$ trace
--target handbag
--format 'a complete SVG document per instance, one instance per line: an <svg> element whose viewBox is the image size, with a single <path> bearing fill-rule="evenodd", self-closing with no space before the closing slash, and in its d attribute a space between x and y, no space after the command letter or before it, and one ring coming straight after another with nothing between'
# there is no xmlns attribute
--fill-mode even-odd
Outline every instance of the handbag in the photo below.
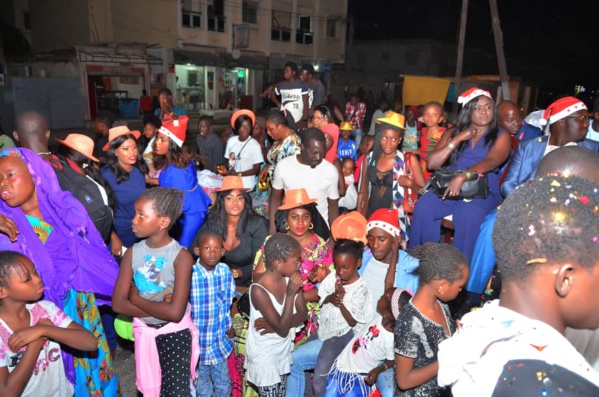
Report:
<svg viewBox="0 0 599 397"><path fill-rule="evenodd" d="M405 188L404 192L403 207L404 213L413 214L414 210L415 203L418 197L417 192L410 188ZM404 158L405 176L409 177L411 181L414 181L414 176L412 167L411 163L412 157L412 153L406 152L404 154Z"/></svg>
<svg viewBox="0 0 599 397"><path fill-rule="evenodd" d="M466 180L462 186L460 193L456 196L446 196L445 199L455 200L468 199L486 199L489 193L488 180L487 176L484 174L476 174L473 178ZM447 186L455 176L464 172L462 171L452 171L440 168L434 171L424 189L432 188L438 197L443 197Z"/></svg>

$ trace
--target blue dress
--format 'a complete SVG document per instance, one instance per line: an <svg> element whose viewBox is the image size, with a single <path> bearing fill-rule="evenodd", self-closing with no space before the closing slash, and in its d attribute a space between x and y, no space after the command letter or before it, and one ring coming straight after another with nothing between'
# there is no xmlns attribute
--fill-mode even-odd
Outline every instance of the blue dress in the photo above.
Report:
<svg viewBox="0 0 599 397"><path fill-rule="evenodd" d="M116 233L125 247L130 247L138 241L135 235L132 231L132 221L135 215L135 210L134 206L136 199L146 190L145 175L135 166L129 174L129 179L118 184L116 180L116 174L109 168L105 166L101 170L102 175L108 182L114 192L117 201L117 205L114 216L114 228Z"/></svg>
<svg viewBox="0 0 599 397"><path fill-rule="evenodd" d="M183 213L171 231L171 236L179 242L182 246L189 247L193 241L200 228L203 224L206 217L211 200L198 183L197 172L194 164L191 160L186 168L178 168L171 164L160 172L158 181L160 186L168 188L175 188L181 190L184 194Z"/></svg>
<svg viewBox="0 0 599 397"><path fill-rule="evenodd" d="M454 244L466 257L470 263L481 225L486 215L499 205L502 200L499 188L499 184L501 165L487 174L489 185L489 194L486 199L458 200L442 200L431 190L417 200L410 231L410 249L428 242L439 242L440 236L441 219L453 213L454 239ZM484 141L489 129L473 148L470 142L462 154L453 165L446 168L453 171L465 170L483 160L490 150L492 146L486 146Z"/></svg>

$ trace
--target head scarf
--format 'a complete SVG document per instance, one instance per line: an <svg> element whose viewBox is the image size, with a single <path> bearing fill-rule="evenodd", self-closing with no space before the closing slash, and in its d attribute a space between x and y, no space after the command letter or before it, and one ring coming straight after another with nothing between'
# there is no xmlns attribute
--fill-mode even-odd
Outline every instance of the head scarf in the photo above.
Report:
<svg viewBox="0 0 599 397"><path fill-rule="evenodd" d="M407 115L407 110L412 110L414 114L414 119L417 120L418 120L419 116L419 112L417 107L415 106L410 106L406 109L406 113Z"/></svg>
<svg viewBox="0 0 599 397"><path fill-rule="evenodd" d="M12 219L18 228L17 242L12 243L6 235L0 233L0 249L19 252L27 256L35 265L45 285L44 299L51 301L63 309L62 300L71 288L79 292L91 292L95 294L98 305L110 304L113 288L118 275L118 266L83 206L72 194L61 189L52 166L31 150L23 148L15 148L0 152L0 157L11 156L20 157L25 163L34 181L40 210L44 216L44 221L53 227L50 239L61 239L53 246L60 246L60 252L52 252L43 245L21 209L17 207L13 208L0 199L0 213Z"/></svg>

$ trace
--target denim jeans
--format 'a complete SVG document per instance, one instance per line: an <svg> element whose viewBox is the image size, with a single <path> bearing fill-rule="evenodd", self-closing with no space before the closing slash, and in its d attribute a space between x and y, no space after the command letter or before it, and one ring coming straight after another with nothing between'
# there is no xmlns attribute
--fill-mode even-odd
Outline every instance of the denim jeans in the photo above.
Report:
<svg viewBox="0 0 599 397"><path fill-rule="evenodd" d="M379 374L376 383L377 388L380 392L382 397L393 397L395 389L395 370L393 366L387 370Z"/></svg>
<svg viewBox="0 0 599 397"><path fill-rule="evenodd" d="M362 129L354 129L353 131L352 129L352 134L351 136L354 140L355 142L358 147L363 136L363 132Z"/></svg>
<svg viewBox="0 0 599 397"><path fill-rule="evenodd" d="M231 383L227 361L226 359L221 362L213 365L206 365L198 364L197 373L197 384L196 388L198 397L212 397L214 393L216 397L229 397L231 390Z"/></svg>
<svg viewBox="0 0 599 397"><path fill-rule="evenodd" d="M317 338L317 333L311 335L307 342L300 346L292 352L291 356L292 360L291 371L287 381L286 397L304 397L305 383L305 376L304 371L314 369L314 377L313 381L315 397L322 397L326 388L327 376L330 369L333 363L339 354L353 337L353 331L350 331L343 336L331 338L323 342Z"/></svg>

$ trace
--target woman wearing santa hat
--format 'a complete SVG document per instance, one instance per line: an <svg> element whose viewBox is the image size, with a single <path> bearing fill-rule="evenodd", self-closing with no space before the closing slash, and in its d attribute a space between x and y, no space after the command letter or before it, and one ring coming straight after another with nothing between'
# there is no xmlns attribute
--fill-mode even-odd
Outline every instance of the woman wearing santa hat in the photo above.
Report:
<svg viewBox="0 0 599 397"><path fill-rule="evenodd" d="M192 242L205 219L211 200L198 184L197 173L194 163L188 154L182 151L182 147L186 137L187 126L189 120L187 116L181 116L174 120L164 122L158 131L154 144L154 166L156 170L160 170L158 181L160 186L179 189L184 192L183 213L171 232L171 236L187 248Z"/></svg>
<svg viewBox="0 0 599 397"><path fill-rule="evenodd" d="M444 134L428 157L428 165L431 170L443 167L451 171L459 171L448 185L443 197L439 197L431 189L416 202L410 233L410 248L429 242L438 242L440 238L440 224L442 219L449 215L453 215L454 237L454 244L470 261L479 232L480 225L487 214L501 203L502 199L499 188L500 171L510 155L511 141L508 131L499 132L494 111L494 103L490 93L475 86L461 94L457 102L463 106L457 118L456 129L450 134ZM461 191L463 183L481 174L487 175L489 190L487 199L455 199Z"/></svg>

